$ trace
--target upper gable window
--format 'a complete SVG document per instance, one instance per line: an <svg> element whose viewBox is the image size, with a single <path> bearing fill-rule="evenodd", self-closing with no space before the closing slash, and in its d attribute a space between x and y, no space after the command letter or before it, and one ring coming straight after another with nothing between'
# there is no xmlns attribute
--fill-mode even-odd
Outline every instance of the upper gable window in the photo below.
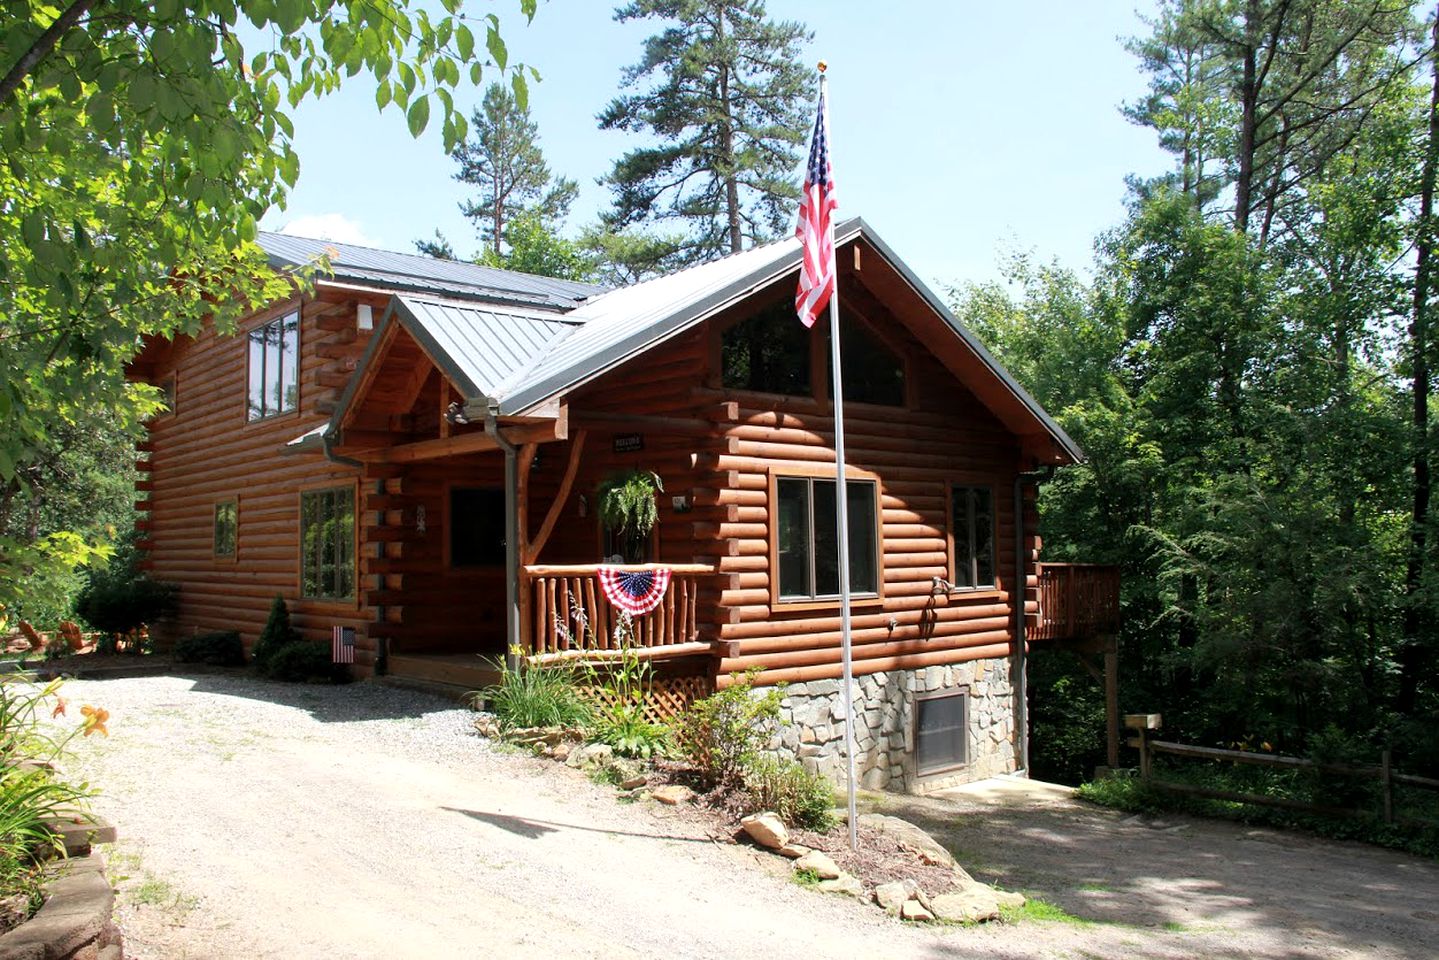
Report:
<svg viewBox="0 0 1439 960"><path fill-rule="evenodd" d="M841 317L843 388L846 401L901 407L905 405L905 374L902 360L862 324L846 321Z"/></svg>
<svg viewBox="0 0 1439 960"><path fill-rule="evenodd" d="M247 419L251 422L296 410L298 405L299 327L299 312L294 312L253 329L248 335L248 390Z"/></svg>
<svg viewBox="0 0 1439 960"><path fill-rule="evenodd" d="M797 396L812 396L810 330L801 324L789 303L781 302L725 330L722 341L722 384L727 388Z"/></svg>

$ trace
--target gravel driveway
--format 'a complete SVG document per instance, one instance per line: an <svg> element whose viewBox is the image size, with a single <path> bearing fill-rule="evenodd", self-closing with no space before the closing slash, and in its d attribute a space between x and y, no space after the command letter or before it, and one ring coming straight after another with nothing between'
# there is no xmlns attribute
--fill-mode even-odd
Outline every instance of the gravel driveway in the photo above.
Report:
<svg viewBox="0 0 1439 960"><path fill-rule="evenodd" d="M117 823L122 838L111 853L129 950L135 958L688 957L950 958L1259 956L1433 956L1439 928L1415 903L1439 903L1439 873L1432 864L1348 845L1326 846L1308 856L1277 843L1245 841L1253 891L1216 890L1194 845L1209 825L1142 852L1160 861L1131 863L1117 901L1145 900L1146 877L1169 883L1188 873L1195 902L1236 901L1216 920L1168 930L1169 906L1104 916L1082 899L1053 898L1094 924L1030 922L974 928L918 929L850 901L795 886L775 858L711 839L702 820L655 804L629 805L562 765L497 751L469 732L469 714L430 697L366 683L336 688L286 686L227 675L71 682L65 696L109 708L111 737L78 741L71 766L104 789L96 808ZM1092 866L1094 830L1128 830L1116 817L1079 807L1027 834L1021 811L974 801L925 800L912 813L995 840L995 849L1022 849L1033 873L992 859L976 872L1013 873L1017 888L1073 889L1054 880L1072 863L1081 874ZM1285 877L1301 861L1320 871L1342 871L1350 913L1358 900L1371 921L1360 932L1313 941L1272 936L1308 875ZM1069 816L1090 817L1067 838L1058 826Z"/></svg>

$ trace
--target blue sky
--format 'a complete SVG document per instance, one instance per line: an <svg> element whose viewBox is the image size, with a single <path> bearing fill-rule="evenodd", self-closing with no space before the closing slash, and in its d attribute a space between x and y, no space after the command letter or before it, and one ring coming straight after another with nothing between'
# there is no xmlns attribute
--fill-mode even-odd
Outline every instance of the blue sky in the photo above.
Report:
<svg viewBox="0 0 1439 960"><path fill-rule="evenodd" d="M1144 81L1120 38L1145 31L1132 0L1032 0L1020 4L946 0L876 3L871 0L769 0L771 17L802 20L816 33L805 58L830 62L832 152L842 216L863 215L923 278L938 285L995 279L1006 253L1022 249L1082 270L1090 265L1094 237L1122 218L1125 174L1159 174L1171 166L1149 132L1124 121L1118 106L1143 93ZM336 94L302 107L294 116L302 173L287 210L271 212L263 226L403 251L440 228L463 254L479 247L471 227L456 208L466 189L451 178L455 165L444 153L437 122L419 139L411 139L399 111L376 111L372 86L357 76ZM536 66L544 79L531 87L531 107L551 169L578 180L582 192L569 221L572 232L607 205L607 191L594 182L628 146L626 133L598 131L594 116L617 93L621 69L635 61L654 23L613 23L613 5L597 0L547 0L527 27L514 0L479 5L469 0L470 12L498 9L511 58ZM468 115L482 91L466 88L458 99Z"/></svg>

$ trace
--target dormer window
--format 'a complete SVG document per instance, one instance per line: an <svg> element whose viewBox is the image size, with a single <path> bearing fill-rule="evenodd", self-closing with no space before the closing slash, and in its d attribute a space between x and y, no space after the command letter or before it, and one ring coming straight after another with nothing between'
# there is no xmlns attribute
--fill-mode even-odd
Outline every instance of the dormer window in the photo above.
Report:
<svg viewBox="0 0 1439 960"><path fill-rule="evenodd" d="M247 338L248 368L247 419L252 422L297 410L298 405L299 329L299 312L297 311L257 327L250 331Z"/></svg>

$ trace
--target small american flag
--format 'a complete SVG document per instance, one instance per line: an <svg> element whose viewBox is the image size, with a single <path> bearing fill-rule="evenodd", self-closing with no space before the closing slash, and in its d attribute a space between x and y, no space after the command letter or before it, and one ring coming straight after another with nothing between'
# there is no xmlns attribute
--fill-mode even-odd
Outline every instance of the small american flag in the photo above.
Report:
<svg viewBox="0 0 1439 960"><path fill-rule="evenodd" d="M332 662L338 664L353 664L355 660L355 629L352 627L338 626L332 628Z"/></svg>
<svg viewBox="0 0 1439 960"><path fill-rule="evenodd" d="M825 85L822 79L815 127L804 182L796 235L802 242L803 259L796 298L796 309L800 320L808 327L812 327L829 302L835 287L835 257L832 212L836 207L827 136L827 110Z"/></svg>

